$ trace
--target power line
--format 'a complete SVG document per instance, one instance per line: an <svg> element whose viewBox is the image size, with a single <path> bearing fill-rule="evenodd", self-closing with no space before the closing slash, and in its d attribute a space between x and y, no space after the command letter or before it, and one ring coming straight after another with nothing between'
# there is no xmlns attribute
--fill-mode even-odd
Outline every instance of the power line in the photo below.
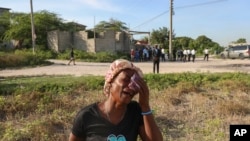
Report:
<svg viewBox="0 0 250 141"><path fill-rule="evenodd" d="M133 29L139 27L152 21L165 14L169 12L169 10L164 12L163 12L160 14L150 19L145 22L144 22L141 24L131 29Z"/></svg>
<svg viewBox="0 0 250 141"><path fill-rule="evenodd" d="M183 6L175 7L175 9L180 9L194 7L205 5L208 5L221 2L224 1L228 1L226 0L214 0L216 1L212 1L201 3L195 4ZM137 26L136 26L133 28L131 29L134 29L141 26L149 23L150 22L151 22L156 19L169 12L169 10L165 11L154 17L148 20Z"/></svg>
<svg viewBox="0 0 250 141"><path fill-rule="evenodd" d="M176 7L175 9L179 9L186 8L195 7L204 5L208 5L221 2L224 1L228 1L226 0L214 0L216 1L211 1L197 4L189 5Z"/></svg>

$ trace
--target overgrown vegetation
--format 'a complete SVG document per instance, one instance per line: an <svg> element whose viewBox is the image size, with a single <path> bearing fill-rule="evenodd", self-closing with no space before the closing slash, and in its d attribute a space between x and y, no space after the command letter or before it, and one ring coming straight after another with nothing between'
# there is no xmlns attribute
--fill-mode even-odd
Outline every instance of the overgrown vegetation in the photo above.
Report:
<svg viewBox="0 0 250 141"><path fill-rule="evenodd" d="M163 74L155 75L151 74L145 75L145 79L149 85L151 93L150 102L158 124L164 136L164 140L184 141L188 140L197 141L212 141L216 140L221 141L225 141L229 140L229 124L249 124L250 118L250 75L242 73L213 73L209 74L195 73L181 73L179 74ZM73 119L79 109L91 103L102 100L104 97L102 91L104 80L103 76L84 76L80 77L66 76L44 76L42 77L26 77L14 78L16 77L2 78L0 82L0 141L18 141L25 140L54 141L67 141Z"/></svg>
<svg viewBox="0 0 250 141"><path fill-rule="evenodd" d="M114 53L108 52L101 52L93 53L80 50L75 50L74 53L75 53L75 57L77 60L89 62L111 62L116 59L120 58L129 59L129 53L119 52ZM57 59L60 59L65 60L69 59L70 49L68 49L63 52L59 54L58 53Z"/></svg>
<svg viewBox="0 0 250 141"><path fill-rule="evenodd" d="M53 52L47 51L40 51L35 54L32 53L31 50L16 50L12 52L10 50L8 53L4 52L0 52L0 60L1 64L0 65L0 69L3 68L14 68L25 67L29 66L29 67L41 65L46 65L53 64L50 62L45 60L48 58L52 58L53 56Z"/></svg>
<svg viewBox="0 0 250 141"><path fill-rule="evenodd" d="M46 60L50 59L55 59L68 60L70 57L70 50L68 49L61 53L57 53L52 51L38 50L37 49L34 55L32 49L24 49L20 50L16 49L18 50L8 50L0 51L0 60L1 64L0 65L0 69L9 68L31 67L35 66L44 65L48 65L53 64L50 62ZM125 59L129 59L129 54L124 53L122 52L110 53L108 52L90 53L80 50L75 50L75 56L76 60L80 61L93 62L111 62L116 59L121 58Z"/></svg>

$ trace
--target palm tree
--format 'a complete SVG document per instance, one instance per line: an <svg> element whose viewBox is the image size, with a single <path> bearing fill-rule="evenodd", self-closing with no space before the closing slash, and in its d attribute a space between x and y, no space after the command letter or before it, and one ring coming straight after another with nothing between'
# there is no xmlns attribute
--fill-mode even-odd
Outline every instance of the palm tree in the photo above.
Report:
<svg viewBox="0 0 250 141"><path fill-rule="evenodd" d="M124 22L117 20L111 18L109 21L102 21L98 23L95 27L96 32L102 32L108 30L113 30L118 32L119 31L123 31L127 32L128 28L129 29Z"/></svg>

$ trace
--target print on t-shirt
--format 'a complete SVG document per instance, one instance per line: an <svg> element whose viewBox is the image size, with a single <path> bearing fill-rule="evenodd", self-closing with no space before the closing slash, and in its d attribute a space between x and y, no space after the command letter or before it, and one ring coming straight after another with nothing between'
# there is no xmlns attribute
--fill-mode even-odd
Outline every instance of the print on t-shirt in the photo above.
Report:
<svg viewBox="0 0 250 141"><path fill-rule="evenodd" d="M117 137L113 134L112 134L108 136L107 141L126 141L126 138L122 135L118 135Z"/></svg>

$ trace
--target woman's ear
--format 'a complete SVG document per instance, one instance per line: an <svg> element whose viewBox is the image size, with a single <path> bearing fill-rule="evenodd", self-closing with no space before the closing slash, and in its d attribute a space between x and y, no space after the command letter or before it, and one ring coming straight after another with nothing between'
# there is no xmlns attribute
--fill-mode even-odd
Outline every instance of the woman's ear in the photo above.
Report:
<svg viewBox="0 0 250 141"><path fill-rule="evenodd" d="M105 96L107 96L108 97L110 93L111 83L106 83L104 88L104 92Z"/></svg>

